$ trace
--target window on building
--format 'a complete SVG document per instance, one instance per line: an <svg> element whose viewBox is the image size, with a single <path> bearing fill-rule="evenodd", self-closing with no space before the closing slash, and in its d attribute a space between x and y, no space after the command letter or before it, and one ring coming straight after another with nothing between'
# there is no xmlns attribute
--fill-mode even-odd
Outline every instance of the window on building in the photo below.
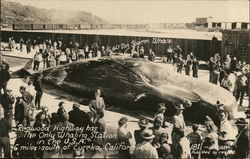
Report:
<svg viewBox="0 0 250 159"><path fill-rule="evenodd" d="M241 28L242 29L247 29L247 27L248 23L242 23Z"/></svg>
<svg viewBox="0 0 250 159"><path fill-rule="evenodd" d="M231 56L233 55L233 47L231 46L225 46L225 55L227 55L227 54Z"/></svg>
<svg viewBox="0 0 250 159"><path fill-rule="evenodd" d="M213 28L216 27L216 23L212 23L212 26Z"/></svg>
<svg viewBox="0 0 250 159"><path fill-rule="evenodd" d="M238 55L240 59L246 60L247 59L247 55L245 47L239 47L238 50Z"/></svg>
<svg viewBox="0 0 250 159"><path fill-rule="evenodd" d="M232 23L232 29L236 29L237 23Z"/></svg>

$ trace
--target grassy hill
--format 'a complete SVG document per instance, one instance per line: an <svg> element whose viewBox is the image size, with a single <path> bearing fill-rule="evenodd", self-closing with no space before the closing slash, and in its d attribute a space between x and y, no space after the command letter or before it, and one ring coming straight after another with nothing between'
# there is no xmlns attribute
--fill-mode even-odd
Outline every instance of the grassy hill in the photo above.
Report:
<svg viewBox="0 0 250 159"><path fill-rule="evenodd" d="M59 24L57 23L64 24L82 24L86 23L97 24L103 24L107 23L105 20L99 17L95 16L90 13L83 11L60 10L50 9L51 10L36 8L37 7L26 6L19 3L6 1L5 0L1 0L1 25L24 24L31 24L29 23L38 24L44 24L48 23Z"/></svg>

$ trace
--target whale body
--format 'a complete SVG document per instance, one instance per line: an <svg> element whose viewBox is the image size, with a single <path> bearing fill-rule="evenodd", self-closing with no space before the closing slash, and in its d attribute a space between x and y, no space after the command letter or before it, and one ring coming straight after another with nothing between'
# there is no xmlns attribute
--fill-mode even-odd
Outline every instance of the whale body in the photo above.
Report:
<svg viewBox="0 0 250 159"><path fill-rule="evenodd" d="M106 103L111 105L128 109L138 109L147 112L155 112L156 110L157 103L164 102L167 106L166 114L172 116L175 112L174 104L179 103L184 103L188 100L192 102L192 107L187 107L184 111L184 117L189 120L199 123L203 122L206 115L208 115L214 120L218 120L216 102L219 101L224 104L224 108L229 112L229 116L233 117L236 111L236 106L237 106L235 98L230 92L216 85L188 76L174 72L173 69L164 64L155 63L147 60L135 58L113 57L102 57L102 58L83 60L78 61L64 65L56 66L42 71L43 77L43 81L51 85L55 88L62 89L69 93L80 97L89 98L93 97L93 93L96 88L100 88Z"/></svg>

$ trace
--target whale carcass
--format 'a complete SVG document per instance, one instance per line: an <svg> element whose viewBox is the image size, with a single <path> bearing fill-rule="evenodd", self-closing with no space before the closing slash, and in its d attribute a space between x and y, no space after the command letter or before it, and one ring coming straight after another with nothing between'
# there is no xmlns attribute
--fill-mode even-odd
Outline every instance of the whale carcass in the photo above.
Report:
<svg viewBox="0 0 250 159"><path fill-rule="evenodd" d="M141 59L117 57L107 57L105 58L83 60L64 65L57 66L43 71L43 80L47 83L51 84L56 88L62 89L71 94L81 97L89 98L93 97L93 93L96 88L101 88L106 103L111 105L128 109L140 109L144 111L156 111L156 103L163 102L167 104L167 115L173 115L174 111L174 103L184 103L184 101L188 100L192 102L192 106L187 108L184 112L185 119L186 118L196 122L201 122L207 114L215 120L217 120L216 114L217 108L215 104L219 101L224 104L225 110L226 108L232 117L236 110L236 101L233 95L226 90L218 86L200 80L195 78L174 72L172 68L168 68L168 65L156 63Z"/></svg>

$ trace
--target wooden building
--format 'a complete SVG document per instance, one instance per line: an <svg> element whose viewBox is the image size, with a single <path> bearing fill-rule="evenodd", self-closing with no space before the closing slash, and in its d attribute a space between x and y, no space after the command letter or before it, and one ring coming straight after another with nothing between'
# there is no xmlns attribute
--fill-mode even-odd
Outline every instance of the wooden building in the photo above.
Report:
<svg viewBox="0 0 250 159"><path fill-rule="evenodd" d="M223 56L227 55L228 54L232 56L232 57L234 56L241 60L244 60L250 63L250 30L246 31L229 30L226 30L222 31L222 46L221 51Z"/></svg>
<svg viewBox="0 0 250 159"><path fill-rule="evenodd" d="M75 42L77 41L82 48L86 42L89 46L96 41L100 47L109 45L116 50L131 52L131 45L138 45L143 46L146 52L146 56L149 49L151 47L157 56L163 56L166 51L168 46L172 44L175 48L177 44L182 48L184 57L191 52L200 60L208 61L207 60L216 53L220 53L221 49L221 37L215 40L212 40L212 34L208 37L206 36L210 33L205 32L202 34L199 32L195 34L188 32L185 36L185 33L174 33L170 35L162 33L134 32L127 32L123 30L113 30L107 29L106 33L102 30L94 31L96 30L72 31L66 31L58 30L60 31L32 30L33 31L25 30L2 30L2 41L7 42L9 37L13 37L17 42L22 38L26 41L28 39L32 40L35 39L38 41L43 41L46 39L50 39L53 41L57 40L61 40L65 44L69 44L70 41Z"/></svg>

